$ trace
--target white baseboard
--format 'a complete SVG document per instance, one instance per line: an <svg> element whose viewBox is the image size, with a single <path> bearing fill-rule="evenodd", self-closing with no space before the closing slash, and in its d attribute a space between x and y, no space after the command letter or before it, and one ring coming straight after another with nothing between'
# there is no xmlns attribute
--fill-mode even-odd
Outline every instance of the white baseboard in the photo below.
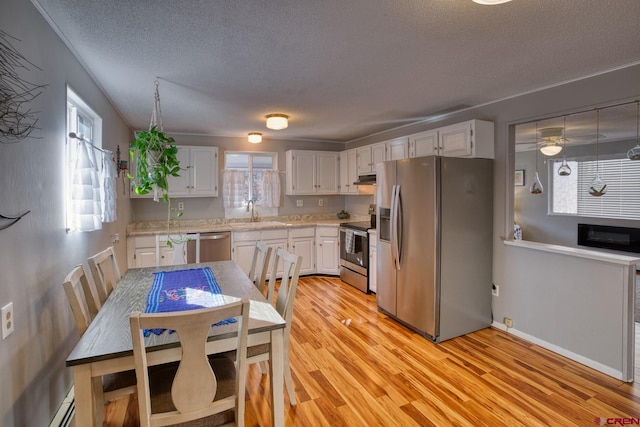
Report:
<svg viewBox="0 0 640 427"><path fill-rule="evenodd" d="M629 379L623 377L623 373L619 370L615 369L596 361L592 360L556 345L543 340L513 328L509 328L502 323L494 321L492 326L515 336L521 338L546 349L572 360L594 369L622 381L629 382L633 381L633 378Z"/></svg>

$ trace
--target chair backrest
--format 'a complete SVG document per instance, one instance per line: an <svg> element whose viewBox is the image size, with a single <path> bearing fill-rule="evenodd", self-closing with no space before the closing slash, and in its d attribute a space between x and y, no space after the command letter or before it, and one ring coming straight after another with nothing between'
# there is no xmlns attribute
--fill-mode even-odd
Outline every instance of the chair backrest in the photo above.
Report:
<svg viewBox="0 0 640 427"><path fill-rule="evenodd" d="M97 314L101 306L98 299L90 285L82 265L78 265L68 274L63 283L63 287L68 300L71 307L78 331L82 336L87 329L91 321Z"/></svg>
<svg viewBox="0 0 640 427"><path fill-rule="evenodd" d="M248 275L260 292L264 293L265 286L267 281L267 277L269 265L269 261L272 253L272 248L267 246L264 242L258 241L256 244L253 255L251 266Z"/></svg>
<svg viewBox="0 0 640 427"><path fill-rule="evenodd" d="M244 415L244 392L246 377L246 358L250 300L246 299L218 307L166 313L143 314L139 312L132 313L130 319L138 393L141 426L154 425L168 425L200 419L231 409L235 409L236 423L243 425ZM176 411L161 413L151 413L151 402L148 371L148 363L143 334L143 330L156 328L175 330L182 349L180 364L171 386L171 398ZM214 402L217 386L216 376L209 363L206 350L207 339L211 325L234 316L238 321L238 330L235 391L233 395Z"/></svg>
<svg viewBox="0 0 640 427"><path fill-rule="evenodd" d="M156 266L177 265L187 264L187 241L191 240L195 240L196 244L196 254L195 262L199 264L200 240L200 233L193 233L195 234L179 235L156 235ZM167 246L167 240L171 240L173 253L170 259L163 258L163 253L167 251L161 251L161 249Z"/></svg>
<svg viewBox="0 0 640 427"><path fill-rule="evenodd" d="M269 282L267 298L269 302L273 302L273 296L275 289L278 263L282 260L283 264L283 270L281 282L276 298L275 307L279 314L284 318L287 323L286 330L290 330L293 313L293 307L302 261L302 257L288 252L280 248L276 248L272 263L271 271L271 277Z"/></svg>
<svg viewBox="0 0 640 427"><path fill-rule="evenodd" d="M101 304L104 304L107 298L113 290L121 277L115 256L114 248L111 246L106 249L93 256L88 258L88 263L96 286L96 290Z"/></svg>

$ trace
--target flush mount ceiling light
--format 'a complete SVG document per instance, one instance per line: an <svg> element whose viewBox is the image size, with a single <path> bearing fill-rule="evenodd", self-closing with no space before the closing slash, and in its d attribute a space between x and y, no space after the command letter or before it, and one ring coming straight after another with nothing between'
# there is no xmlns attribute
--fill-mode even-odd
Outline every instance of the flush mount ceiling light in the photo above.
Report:
<svg viewBox="0 0 640 427"><path fill-rule="evenodd" d="M544 155L549 156L554 156L562 151L562 146L558 144L565 141L563 134L563 128L559 127L554 127L550 128L545 128L540 130L540 135L543 141L543 145L541 146L540 150Z"/></svg>
<svg viewBox="0 0 640 427"><path fill-rule="evenodd" d="M495 5L505 3L510 1L512 0L472 0L476 3L484 5Z"/></svg>
<svg viewBox="0 0 640 427"><path fill-rule="evenodd" d="M284 129L288 127L288 116L284 114L270 114L266 116L266 127L270 129L276 130L280 130Z"/></svg>
<svg viewBox="0 0 640 427"><path fill-rule="evenodd" d="M254 143L254 144L262 142L262 133L256 132L251 132L249 133L248 134L248 142L250 143Z"/></svg>

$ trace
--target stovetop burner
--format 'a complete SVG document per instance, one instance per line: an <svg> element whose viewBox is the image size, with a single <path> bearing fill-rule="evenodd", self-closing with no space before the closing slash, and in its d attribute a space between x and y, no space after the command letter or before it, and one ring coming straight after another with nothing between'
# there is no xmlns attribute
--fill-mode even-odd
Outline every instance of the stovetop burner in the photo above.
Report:
<svg viewBox="0 0 640 427"><path fill-rule="evenodd" d="M354 229L364 231L366 231L372 228L371 226L371 222L369 221L362 221L360 222L349 222L340 224L341 227Z"/></svg>

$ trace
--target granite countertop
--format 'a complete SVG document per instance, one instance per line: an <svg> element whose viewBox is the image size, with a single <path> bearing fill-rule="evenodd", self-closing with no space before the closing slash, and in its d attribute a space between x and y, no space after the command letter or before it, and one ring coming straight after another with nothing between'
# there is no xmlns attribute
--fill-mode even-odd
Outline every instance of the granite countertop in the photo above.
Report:
<svg viewBox="0 0 640 427"><path fill-rule="evenodd" d="M244 221L239 219L230 220L219 218L188 220L179 220L171 223L171 233L194 233L261 230L270 229L284 229L323 226L338 226L343 222L366 221L370 218L365 215L355 215L347 219L337 219L335 214L319 214L317 215L296 215L277 217L264 217L255 222ZM147 236L167 233L167 221L141 221L127 225L127 236Z"/></svg>

